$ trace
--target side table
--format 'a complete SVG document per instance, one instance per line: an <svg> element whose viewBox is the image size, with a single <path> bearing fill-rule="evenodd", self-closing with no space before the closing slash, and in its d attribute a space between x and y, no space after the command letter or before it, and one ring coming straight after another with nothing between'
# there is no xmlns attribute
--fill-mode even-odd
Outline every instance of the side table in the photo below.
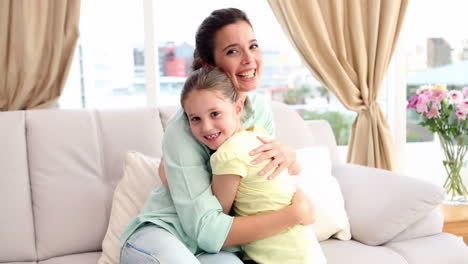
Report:
<svg viewBox="0 0 468 264"><path fill-rule="evenodd" d="M444 224L443 231L449 233L462 237L466 244L468 245L468 205L459 205L443 204L442 208L444 216Z"/></svg>

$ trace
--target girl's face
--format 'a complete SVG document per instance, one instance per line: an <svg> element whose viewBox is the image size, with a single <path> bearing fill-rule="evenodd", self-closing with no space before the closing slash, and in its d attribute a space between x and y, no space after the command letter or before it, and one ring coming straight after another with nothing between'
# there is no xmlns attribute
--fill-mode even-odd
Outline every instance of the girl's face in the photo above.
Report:
<svg viewBox="0 0 468 264"><path fill-rule="evenodd" d="M222 69L230 78L236 88L241 92L248 92L258 88L259 80L261 75L262 59L261 51L257 43L252 27L246 21L240 21L233 24L226 25L215 34L215 43L214 58L216 66Z"/></svg>
<svg viewBox="0 0 468 264"><path fill-rule="evenodd" d="M235 133L241 130L241 125L240 120L242 112L242 106L239 100L235 103L233 103L228 99L224 98L221 92L204 89L202 90L194 90L190 92L184 102L184 109L187 115L193 135L201 142L213 150L217 150L225 141Z"/></svg>

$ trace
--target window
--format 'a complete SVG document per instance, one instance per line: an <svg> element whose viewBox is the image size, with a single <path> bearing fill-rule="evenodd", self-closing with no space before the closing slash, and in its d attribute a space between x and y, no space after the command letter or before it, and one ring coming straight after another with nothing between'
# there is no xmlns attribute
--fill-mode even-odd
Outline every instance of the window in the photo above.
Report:
<svg viewBox="0 0 468 264"><path fill-rule="evenodd" d="M134 1L117 1L105 0L97 1L85 0L81 2L80 36L76 49L68 80L63 93L59 101L59 108L103 108L141 106L146 105L146 95L144 77L141 72L144 64L143 51L143 37L142 0Z"/></svg>
<svg viewBox="0 0 468 264"><path fill-rule="evenodd" d="M460 90L468 84L468 28L463 27L468 5L465 1L448 1L448 2L417 0L410 2L404 27L403 47L407 60L407 100L421 85L442 83L447 84L447 88ZM418 125L418 115L413 111L407 111L407 142L425 142L434 140L433 134L425 128Z"/></svg>
<svg viewBox="0 0 468 264"><path fill-rule="evenodd" d="M412 0L409 4L402 31L399 44L400 58L404 58L393 66L403 73L395 79L403 79L406 86L405 99L409 99L420 85L442 83L447 84L447 89L460 89L468 84L468 28L464 26L468 3L463 1ZM406 174L443 185L445 172L442 164L443 154L437 138L425 128L418 125L418 116L412 111L406 111L406 118L402 120L406 125L397 124L398 127L406 127L403 143L404 152L399 157L402 171ZM461 173L468 178L468 169Z"/></svg>
<svg viewBox="0 0 468 264"><path fill-rule="evenodd" d="M155 6L151 14L154 18L155 60L158 64L156 76L158 90L156 100L158 105L179 104L179 95L186 77L190 70L194 47L194 37L198 26L209 13L218 8L235 7L246 11L252 23L263 52L263 69L261 85L256 92L261 93L274 100L284 102L298 111L304 119L326 119L330 121L340 145L347 145L351 126L355 114L346 110L338 100L319 82L311 74L285 36L267 1L233 0L205 0L203 5L196 1L176 0L101 1L83 0L81 13L86 15L81 17L81 34L68 82L59 103L60 108L92 108L146 106L149 92L146 88L149 74L145 74L144 25L143 16L148 14L143 5L149 2Z"/></svg>

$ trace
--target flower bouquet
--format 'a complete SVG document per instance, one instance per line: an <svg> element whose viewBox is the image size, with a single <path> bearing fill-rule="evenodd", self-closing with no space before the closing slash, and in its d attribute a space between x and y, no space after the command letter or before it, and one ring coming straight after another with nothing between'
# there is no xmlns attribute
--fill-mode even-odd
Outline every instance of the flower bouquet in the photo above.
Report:
<svg viewBox="0 0 468 264"><path fill-rule="evenodd" d="M448 201L468 203L468 192L466 187L463 182L461 170L467 162L466 156L468 148L468 87L464 87L462 91L454 90L448 91L446 85L438 84L436 85L426 85L422 86L417 90L416 94L412 95L408 102L407 109L415 109L421 118L419 125L426 127L432 132L437 134L444 152L445 158L443 164L447 173L447 178L444 184Z"/></svg>

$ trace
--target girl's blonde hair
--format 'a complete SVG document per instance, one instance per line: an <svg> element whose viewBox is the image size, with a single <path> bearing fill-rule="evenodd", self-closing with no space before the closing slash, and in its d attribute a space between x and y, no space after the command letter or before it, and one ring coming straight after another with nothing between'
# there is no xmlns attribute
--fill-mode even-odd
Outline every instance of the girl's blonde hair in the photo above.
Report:
<svg viewBox="0 0 468 264"><path fill-rule="evenodd" d="M217 91L221 93L225 99L229 99L233 103L237 101L239 97L238 93L235 88L228 76L222 71L219 68L206 66L192 72L188 77L184 84L181 94L180 101L182 108L184 108L184 103L188 96L191 91L196 90L208 90L216 92Z"/></svg>

